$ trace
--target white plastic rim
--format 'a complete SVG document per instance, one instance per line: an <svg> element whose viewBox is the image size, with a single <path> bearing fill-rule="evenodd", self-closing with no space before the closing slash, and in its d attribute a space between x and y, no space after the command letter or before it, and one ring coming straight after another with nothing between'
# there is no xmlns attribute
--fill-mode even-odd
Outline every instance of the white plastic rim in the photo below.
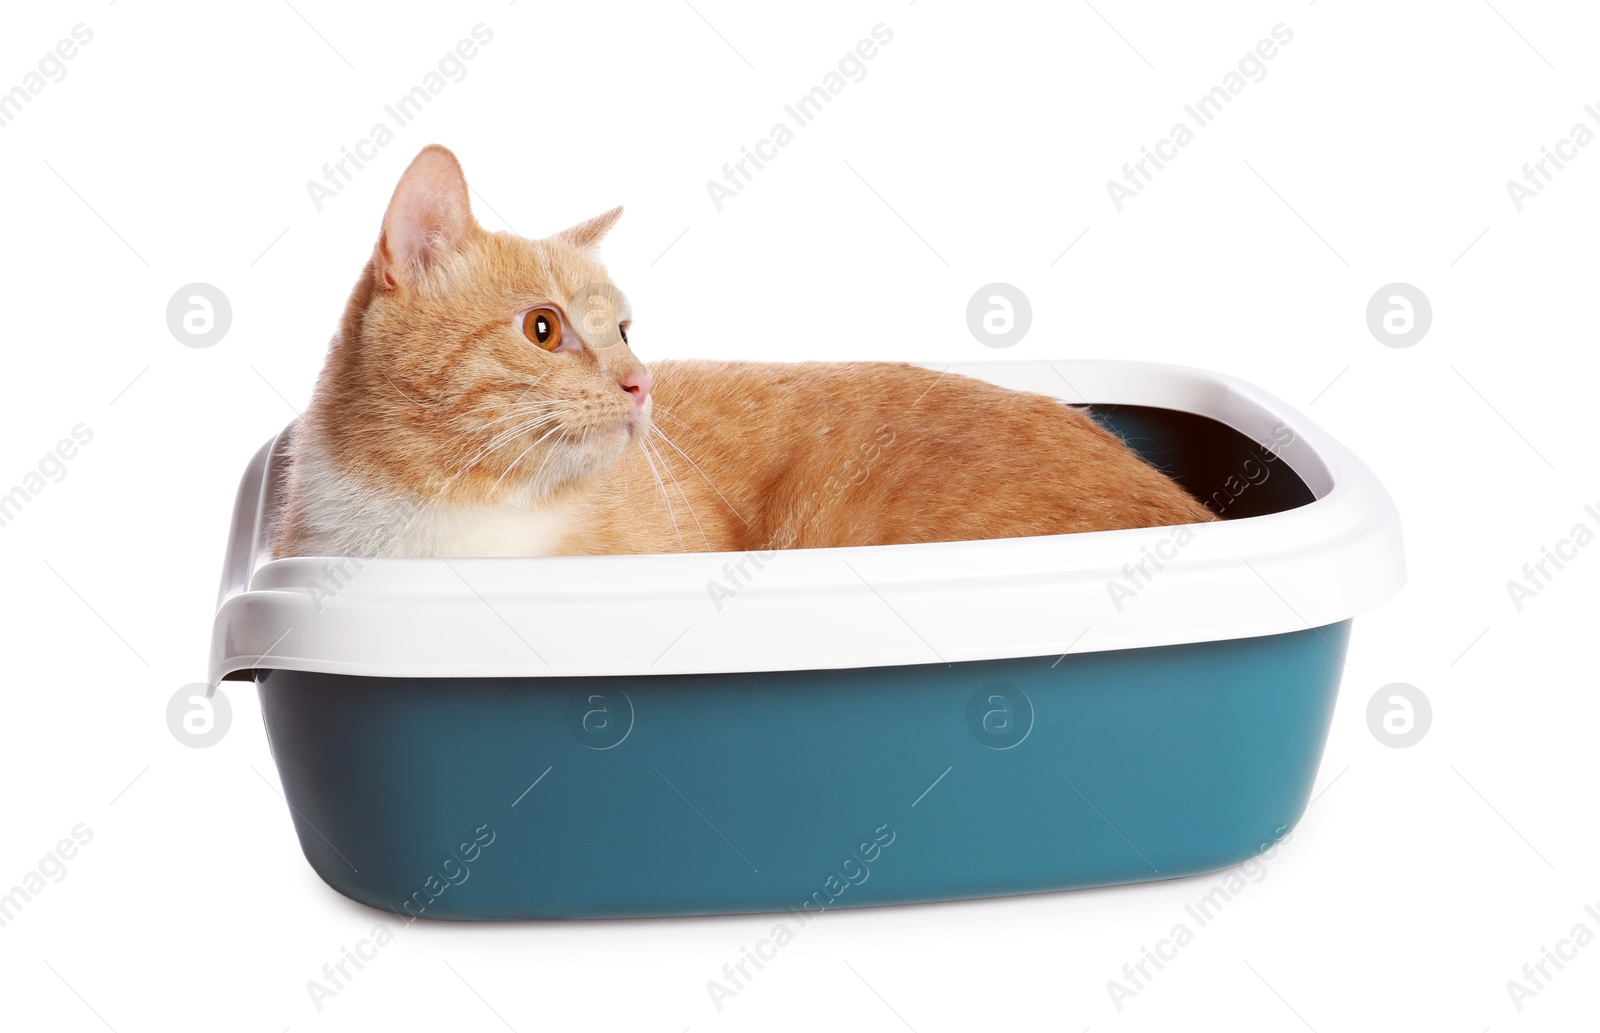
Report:
<svg viewBox="0 0 1600 1033"><path fill-rule="evenodd" d="M272 558L263 539L277 484L274 440L257 453L241 483L214 628L210 668L211 683L265 669L392 677L632 676L858 668L1030 657L1265 636L1342 622L1389 599L1406 579L1399 517L1386 490L1360 461L1300 413L1247 383L1219 374L1173 366L1117 361L956 363L948 371L1080 403L1143 405L1184 411L1218 420L1277 453L1310 487L1316 501L1289 511L1204 524L981 541L741 553L576 557L405 559ZM1127 576L1142 559L1149 576Z"/></svg>

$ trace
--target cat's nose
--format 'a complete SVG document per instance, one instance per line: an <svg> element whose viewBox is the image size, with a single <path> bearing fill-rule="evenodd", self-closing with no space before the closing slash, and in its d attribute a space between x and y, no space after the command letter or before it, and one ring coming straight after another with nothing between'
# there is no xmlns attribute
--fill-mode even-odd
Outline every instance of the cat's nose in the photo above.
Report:
<svg viewBox="0 0 1600 1033"><path fill-rule="evenodd" d="M622 389L632 395L636 406L642 407L645 403L653 386L653 378L646 372L640 371L631 373L619 378L618 383Z"/></svg>

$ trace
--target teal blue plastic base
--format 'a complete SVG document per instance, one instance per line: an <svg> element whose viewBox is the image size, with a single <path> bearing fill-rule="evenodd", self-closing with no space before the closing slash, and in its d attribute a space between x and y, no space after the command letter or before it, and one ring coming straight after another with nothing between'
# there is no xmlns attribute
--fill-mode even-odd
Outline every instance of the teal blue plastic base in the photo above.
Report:
<svg viewBox="0 0 1600 1033"><path fill-rule="evenodd" d="M1039 892L1185 876L1233 866L1274 843L1295 824L1307 804L1333 709L1350 622L1263 638L1053 657L863 670L640 678L471 680L363 678L281 671L262 672L258 688L277 765L305 855L323 880L348 897L404 916L449 919L579 918L795 911Z"/></svg>

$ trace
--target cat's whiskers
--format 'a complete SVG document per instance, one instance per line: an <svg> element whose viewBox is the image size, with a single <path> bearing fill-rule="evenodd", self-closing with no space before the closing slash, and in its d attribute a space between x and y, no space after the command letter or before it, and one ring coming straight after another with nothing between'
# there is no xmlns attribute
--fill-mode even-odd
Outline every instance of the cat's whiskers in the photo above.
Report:
<svg viewBox="0 0 1600 1033"><path fill-rule="evenodd" d="M515 399L491 401L468 410L453 415L448 422L461 422L477 414L510 409L514 412L540 407L549 407L566 404L564 399L537 399L527 402L522 401L548 374L543 374L527 384ZM475 424L458 432L457 437L470 435L481 429L484 424Z"/></svg>
<svg viewBox="0 0 1600 1033"><path fill-rule="evenodd" d="M537 399L524 401L522 395L514 399L492 401L454 415L452 419L458 422L479 414L507 409L520 410L548 407L565 404L566 399ZM470 433L472 427L463 433Z"/></svg>
<svg viewBox="0 0 1600 1033"><path fill-rule="evenodd" d="M676 423L687 425L686 421L679 417L666 406L657 401L652 405L652 415L666 417L673 419Z"/></svg>
<svg viewBox="0 0 1600 1033"><path fill-rule="evenodd" d="M498 434L449 478L443 484L434 495L435 499L441 495L462 476L494 452L516 440L519 435L536 430L548 423L554 422L558 424L569 414L570 410L543 413Z"/></svg>
<svg viewBox="0 0 1600 1033"><path fill-rule="evenodd" d="M510 429L496 432L482 451L466 464L469 468L505 439L512 437L540 421L562 417L571 410L565 403L531 403L527 405L520 405L515 412L478 425L468 434L482 434L490 427L510 419L518 419L523 421Z"/></svg>
<svg viewBox="0 0 1600 1033"><path fill-rule="evenodd" d="M687 552L675 513L663 481L651 455L650 451L645 445L645 438L640 438L641 450L649 468L658 486L679 543L680 551Z"/></svg>
<svg viewBox="0 0 1600 1033"><path fill-rule="evenodd" d="M542 409L534 408L541 403L533 403L533 405L518 406L516 411L500 416L477 425L473 430L479 432L508 420L534 415L540 412L550 412L557 406L565 403L551 403L544 405Z"/></svg>
<svg viewBox="0 0 1600 1033"><path fill-rule="evenodd" d="M489 490L486 497L492 498L500 485L526 456L551 436L561 431L563 427L558 423L526 448L511 462ZM543 473L543 462L530 485L536 485L538 477ZM546 463L550 456L547 452Z"/></svg>
<svg viewBox="0 0 1600 1033"><path fill-rule="evenodd" d="M650 428L651 432L657 435L686 461L717 495L732 514L748 527L752 525L743 517L695 460L667 435L665 430L653 423ZM659 410L662 415L672 415L663 409Z"/></svg>
<svg viewBox="0 0 1600 1033"><path fill-rule="evenodd" d="M562 400L541 400L524 401L519 398L515 400L493 402L478 406L457 415L456 419L464 419L481 413L504 409L519 409L562 404Z"/></svg>
<svg viewBox="0 0 1600 1033"><path fill-rule="evenodd" d="M681 482L668 466L665 456L660 453L649 445L649 434L641 438L648 453L654 453L656 457L661 459L661 466L666 475L671 478L672 484L677 489L684 504L699 529L707 551L711 551L710 541L700 520L682 486ZM682 544L680 534L680 546Z"/></svg>
<svg viewBox="0 0 1600 1033"><path fill-rule="evenodd" d="M553 448L546 450L546 454L539 467L528 481L531 493L536 496L541 495L543 491L540 486L545 470L556 453ZM564 425L556 429L564 435L567 429Z"/></svg>
<svg viewBox="0 0 1600 1033"><path fill-rule="evenodd" d="M519 434L534 429L543 422L539 419L526 419L510 428L494 435L473 454L458 466L453 474L440 486L435 497L441 494L463 476L503 445L515 440Z"/></svg>

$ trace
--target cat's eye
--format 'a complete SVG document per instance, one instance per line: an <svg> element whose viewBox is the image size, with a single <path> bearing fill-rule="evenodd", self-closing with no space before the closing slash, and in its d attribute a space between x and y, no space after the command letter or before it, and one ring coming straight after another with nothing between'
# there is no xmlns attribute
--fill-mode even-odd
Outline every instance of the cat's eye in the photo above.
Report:
<svg viewBox="0 0 1600 1033"><path fill-rule="evenodd" d="M550 308L537 308L529 311L522 319L522 330L527 339L546 351L554 351L560 346L562 337L562 323L559 314Z"/></svg>
<svg viewBox="0 0 1600 1033"><path fill-rule="evenodd" d="M631 325L631 321L625 321L619 324L618 329L622 342L625 344L629 343L628 333Z"/></svg>

